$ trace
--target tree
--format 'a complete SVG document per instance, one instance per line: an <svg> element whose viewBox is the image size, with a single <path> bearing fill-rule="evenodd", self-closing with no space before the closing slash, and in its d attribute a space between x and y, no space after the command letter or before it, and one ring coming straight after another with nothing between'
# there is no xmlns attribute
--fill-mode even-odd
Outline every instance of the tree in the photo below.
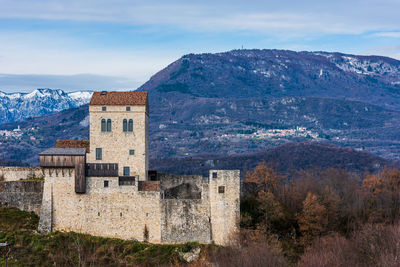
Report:
<svg viewBox="0 0 400 267"><path fill-rule="evenodd" d="M265 191L269 191L273 193L277 193L278 189L282 185L283 177L278 174L273 168L267 166L265 161L263 161L255 168L253 172L247 172L246 177L246 182L253 183L257 184L260 188L261 190Z"/></svg>
<svg viewBox="0 0 400 267"><path fill-rule="evenodd" d="M316 195L309 192L306 198L303 202L303 208L301 213L297 217L299 225L300 230L302 234L303 240L305 244L309 243L313 238L321 235L325 231L327 223L326 209L320 202Z"/></svg>

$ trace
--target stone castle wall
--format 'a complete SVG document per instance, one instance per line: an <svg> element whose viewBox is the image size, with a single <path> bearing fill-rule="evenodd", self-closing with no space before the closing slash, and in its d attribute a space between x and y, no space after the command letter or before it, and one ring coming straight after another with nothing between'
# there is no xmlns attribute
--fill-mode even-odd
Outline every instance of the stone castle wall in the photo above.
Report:
<svg viewBox="0 0 400 267"><path fill-rule="evenodd" d="M73 177L50 177L46 176L43 199L42 214L48 215L40 219L39 230L45 231L52 231L56 230L81 232L99 236L112 237L124 239L130 239L155 243L161 243L161 225L160 192L148 191L138 191L137 186L118 186L118 177L87 177L87 190L85 194L74 194L74 181ZM108 187L104 188L104 181L108 181Z"/></svg>
<svg viewBox="0 0 400 267"><path fill-rule="evenodd" d="M47 232L56 230L81 232L101 236L152 242L153 243L181 243L195 241L207 243L227 244L229 239L237 230L240 213L239 206L239 196L240 184L239 171L217 171L217 178L197 176L160 175L160 191L139 191L137 184L129 186L119 186L117 177L87 177L87 189L85 194L74 194L74 172L64 172L65 176L60 175L56 177L54 170L51 177L50 173L46 173L40 223L39 230ZM217 192L220 185L225 187L224 193ZM108 181L108 187L104 187L104 181Z"/></svg>
<svg viewBox="0 0 400 267"><path fill-rule="evenodd" d="M43 171L41 168L31 167L0 167L0 181L15 181L34 178L43 177Z"/></svg>
<svg viewBox="0 0 400 267"><path fill-rule="evenodd" d="M210 170L210 203L212 234L212 238L215 243L223 245L229 245L234 238L239 228L240 216L240 170L226 170L222 171L218 170ZM220 191L220 187L224 191L222 194Z"/></svg>
<svg viewBox="0 0 400 267"><path fill-rule="evenodd" d="M39 215L42 203L43 187L43 181L10 181L6 182L0 182L0 206L13 207L26 211L32 211Z"/></svg>
<svg viewBox="0 0 400 267"><path fill-rule="evenodd" d="M163 174L159 174L160 180L154 188L160 191L139 191L138 182L133 186L119 186L118 177L87 177L87 190L85 194L75 194L74 189L74 170L45 169L45 181L22 181L0 182L0 206L10 206L40 214L40 230L46 232L57 230L81 232L101 236L152 242L153 243L181 243L194 241L224 245L229 243L229 239L237 230L240 215L239 198L240 186L239 171L210 171L210 177L204 177L196 175L186 176ZM219 186L224 186L224 194L218 191ZM108 181L108 187L104 187L104 181ZM213 172L217 172L217 177L213 178Z"/></svg>
<svg viewBox="0 0 400 267"><path fill-rule="evenodd" d="M203 243L212 243L210 220L210 210L208 177L204 177L196 175L181 175L159 174L164 197L161 203L162 221L162 243L181 243L193 241L197 241Z"/></svg>
<svg viewBox="0 0 400 267"><path fill-rule="evenodd" d="M126 111L126 106L107 106L107 111L102 111L102 106L89 106L90 120L90 152L87 157L88 163L118 163L119 167L119 175L123 176L123 166L130 167L130 176L139 175L139 180L146 180L148 168L148 115L146 112L146 106L130 106L132 111ZM112 132L101 132L101 119L112 119ZM133 119L133 132L123 132L123 119ZM96 160L95 148L102 148L103 160ZM133 148L136 154L130 156L129 152Z"/></svg>

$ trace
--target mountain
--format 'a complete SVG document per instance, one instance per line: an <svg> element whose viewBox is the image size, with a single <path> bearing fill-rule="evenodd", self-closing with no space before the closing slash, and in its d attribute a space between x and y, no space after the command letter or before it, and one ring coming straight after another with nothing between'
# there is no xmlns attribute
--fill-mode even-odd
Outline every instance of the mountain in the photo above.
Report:
<svg viewBox="0 0 400 267"><path fill-rule="evenodd" d="M190 54L182 57L154 75L150 80L140 87L140 90L146 90L157 96L163 95L174 92L187 97L225 98L262 98L301 97L347 98L383 106L389 108L400 109L400 103L397 99L400 95L400 61L386 57L372 56L360 56L337 53L317 52L298 52L282 50L235 50L229 52L210 54Z"/></svg>
<svg viewBox="0 0 400 267"><path fill-rule="evenodd" d="M370 153L359 151L349 148L342 148L324 143L312 142L305 142L301 143L289 143L278 146L271 149L259 151L255 153L247 153L239 155L228 156L200 155L193 157L182 158L152 159L150 167L161 172L179 174L195 174L208 175L209 169L240 169L242 177L245 177L246 172L252 170L260 163L264 161L280 172L286 174L292 174L299 170L338 168L362 174L369 173L374 173L384 168L385 166L392 167L393 163Z"/></svg>
<svg viewBox="0 0 400 267"><path fill-rule="evenodd" d="M28 93L6 93L0 92L0 124L3 123L15 121L20 121L30 117L43 115L80 106L89 102L92 94L92 92L86 91L66 93L62 90L42 89L38 89Z"/></svg>
<svg viewBox="0 0 400 267"><path fill-rule="evenodd" d="M6 123L0 126L0 159L11 161L17 161L34 165L38 165L38 153L54 145L57 139L88 139L89 134L88 127L89 123L88 110L88 104L80 107L66 110L46 115L35 117L30 117L23 121ZM9 132L11 136L2 136L1 130ZM21 133L14 133L13 129L21 127Z"/></svg>
<svg viewBox="0 0 400 267"><path fill-rule="evenodd" d="M400 61L384 57L347 55L339 53L315 52L297 52L282 50L236 50L228 52L213 54L185 55L157 73L137 90L148 90L150 98L150 158L155 159L196 157L204 154L214 157L232 156L268 150L286 143L312 141L323 142L373 153L388 160L400 160L400 100ZM11 160L19 160L33 164L37 163L36 151L53 145L56 139L75 138L88 138L87 105L20 122L0 125L0 130L11 131L21 125L22 137L0 138L0 155ZM69 98L79 99L86 100L78 94L68 94Z"/></svg>

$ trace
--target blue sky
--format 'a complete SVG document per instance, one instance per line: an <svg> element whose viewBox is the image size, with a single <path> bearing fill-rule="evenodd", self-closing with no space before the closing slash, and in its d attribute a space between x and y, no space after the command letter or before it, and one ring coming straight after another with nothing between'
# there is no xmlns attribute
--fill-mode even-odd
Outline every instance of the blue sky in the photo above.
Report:
<svg viewBox="0 0 400 267"><path fill-rule="evenodd" d="M317 1L313 0L293 1L283 0L279 1L237 0L170 1L100 0L0 0L0 91L10 92L17 91L28 91L40 87L60 88L69 91L84 89L133 89L145 82L155 73L183 55L189 53L221 52L239 48L280 49L319 51L337 51L347 53L370 55L382 55L400 59L400 0L355 0Z"/></svg>

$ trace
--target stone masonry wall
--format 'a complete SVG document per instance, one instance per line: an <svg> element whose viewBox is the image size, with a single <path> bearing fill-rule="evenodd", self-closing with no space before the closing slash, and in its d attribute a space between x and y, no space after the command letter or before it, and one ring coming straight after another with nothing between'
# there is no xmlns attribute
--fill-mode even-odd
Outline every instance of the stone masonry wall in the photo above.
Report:
<svg viewBox="0 0 400 267"><path fill-rule="evenodd" d="M15 181L32 178L37 177L42 177L43 175L43 171L41 168L29 167L0 167L0 181Z"/></svg>
<svg viewBox="0 0 400 267"><path fill-rule="evenodd" d="M75 194L74 189L74 172L64 172L47 171L45 181L39 230L46 232L57 230L81 232L100 236L139 240L154 243L181 243L195 241L206 243L214 242L220 245L228 244L231 237L237 232L239 220L240 175L239 171L217 171L217 177L213 179L210 171L210 177L192 176L160 175L160 181L161 191L139 191L137 185L119 186L118 177L87 177L87 189L85 194ZM189 194L177 194L177 198L164 199L163 191L178 187L183 184L189 184L201 192L201 198L194 198ZM224 193L219 193L218 188L224 185ZM109 185L105 188L105 181Z"/></svg>
<svg viewBox="0 0 400 267"><path fill-rule="evenodd" d="M200 199L202 200L193 199L189 200L179 199L164 199L161 204L162 214L162 226L161 231L162 235L161 239L162 243L181 243L197 241L201 243L211 243L210 226L210 206L207 200Z"/></svg>
<svg viewBox="0 0 400 267"><path fill-rule="evenodd" d="M0 206L16 207L16 208L27 211L32 211L39 215L42 202L43 186L43 181L10 181L8 182L0 182Z"/></svg>
<svg viewBox="0 0 400 267"><path fill-rule="evenodd" d="M161 243L161 222L160 199L160 192L149 191L139 192L137 186L119 186L118 181L118 177L87 177L87 190L85 194L76 194L74 191L74 174L70 177L60 177L50 176L46 172L45 187L45 191L43 197L43 206L42 213L47 214L50 218L41 218L39 229L45 232L57 230L81 232L99 236L112 237L126 239L132 239L141 241L145 240L154 243ZM104 187L104 181L108 181L108 187Z"/></svg>
<svg viewBox="0 0 400 267"><path fill-rule="evenodd" d="M240 214L240 170L210 170L210 204L212 232L212 239L216 244L227 245L233 240L239 228ZM223 192L218 191L220 187L223 187ZM216 177L212 174L216 172Z"/></svg>
<svg viewBox="0 0 400 267"><path fill-rule="evenodd" d="M172 188L179 188L184 184L189 184L193 188L199 189L202 198L197 199L197 192L192 192L192 194L186 192L183 194L178 192L169 199L163 199L161 203L161 210L162 226L161 230L162 236L161 242L166 243L181 243L195 241L202 243L211 243L211 237L209 190L208 179L201 176L187 176L163 174L159 174L162 189L166 192Z"/></svg>
<svg viewBox="0 0 400 267"><path fill-rule="evenodd" d="M126 111L126 106L107 106L107 111L102 111L102 106L89 106L90 118L90 152L87 159L89 163L118 163L119 167L119 175L123 176L123 166L130 167L130 176L139 175L139 180L146 180L148 167L148 115L146 112L146 106L131 106L131 111ZM112 119L112 132L101 132L101 119ZM133 128L133 132L123 132L123 119L133 119L134 124ZM102 160L96 160L95 148L102 148ZM135 154L130 156L129 152L130 149L135 149Z"/></svg>

